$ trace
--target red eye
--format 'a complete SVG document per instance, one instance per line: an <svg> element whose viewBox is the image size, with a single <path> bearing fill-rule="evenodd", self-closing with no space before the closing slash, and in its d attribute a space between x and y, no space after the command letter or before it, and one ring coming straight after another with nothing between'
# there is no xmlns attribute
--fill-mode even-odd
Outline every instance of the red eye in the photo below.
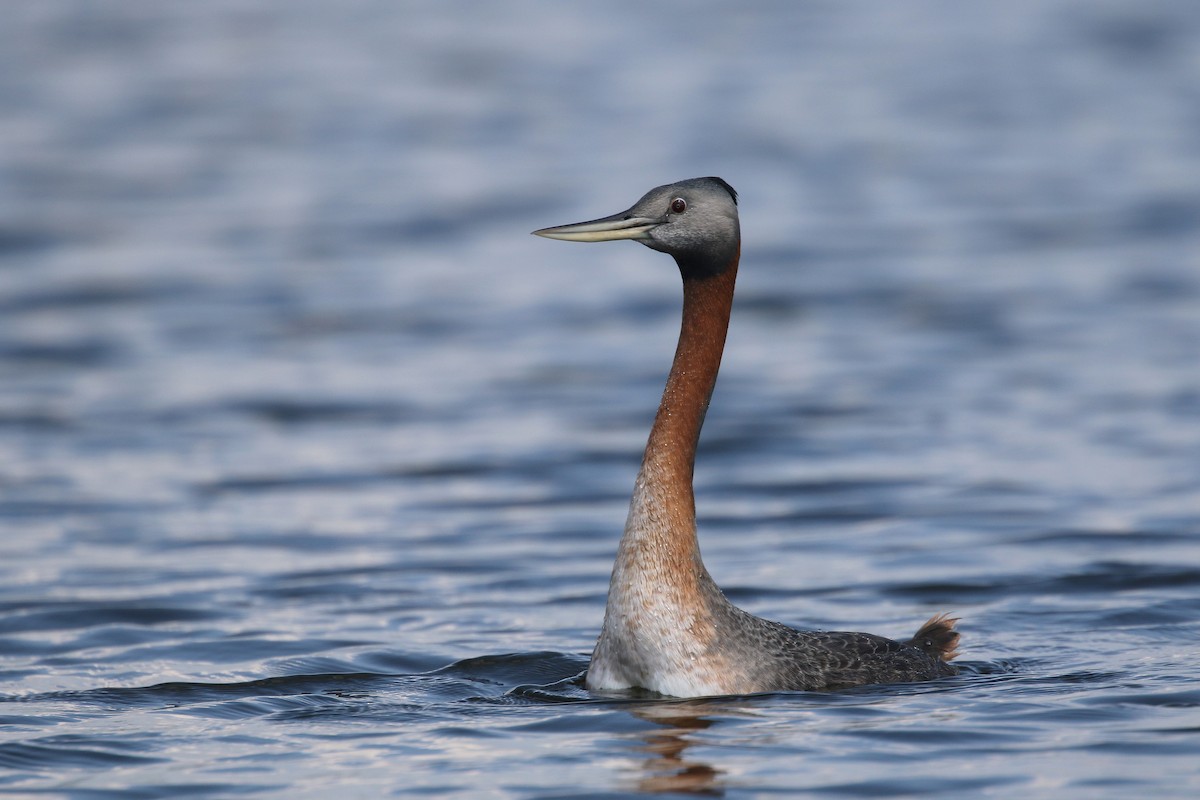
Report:
<svg viewBox="0 0 1200 800"><path fill-rule="evenodd" d="M671 209L675 214L683 213L687 207L686 201L681 198L675 198L671 204Z"/></svg>

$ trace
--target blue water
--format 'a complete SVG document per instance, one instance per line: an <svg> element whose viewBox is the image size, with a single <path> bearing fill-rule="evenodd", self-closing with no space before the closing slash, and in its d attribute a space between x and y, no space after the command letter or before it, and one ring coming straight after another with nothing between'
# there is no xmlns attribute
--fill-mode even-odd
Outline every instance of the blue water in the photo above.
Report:
<svg viewBox="0 0 1200 800"><path fill-rule="evenodd" d="M11 2L0 25L0 795L74 797L611 797L650 792L723 796L1120 798L1197 796L1200 784L1200 22L1194 2L678 3ZM905 636L938 610L962 616L962 675L923 685L688 701L589 695L578 682L597 631L629 490L677 334L679 289L670 259L633 244L572 245L529 237L530 229L615 213L658 184L713 173L739 189L745 245L733 329L696 469L702 544L709 569L738 605L791 624Z"/></svg>

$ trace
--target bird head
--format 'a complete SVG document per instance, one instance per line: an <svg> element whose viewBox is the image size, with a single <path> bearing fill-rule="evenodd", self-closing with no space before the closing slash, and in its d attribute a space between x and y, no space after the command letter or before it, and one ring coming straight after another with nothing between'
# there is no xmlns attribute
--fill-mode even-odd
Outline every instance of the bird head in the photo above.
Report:
<svg viewBox="0 0 1200 800"><path fill-rule="evenodd" d="M703 177L660 186L651 190L626 211L598 219L534 231L535 235L569 241L595 242L629 239L674 256L685 277L702 277L723 272L736 260L741 245L736 191L720 177Z"/></svg>

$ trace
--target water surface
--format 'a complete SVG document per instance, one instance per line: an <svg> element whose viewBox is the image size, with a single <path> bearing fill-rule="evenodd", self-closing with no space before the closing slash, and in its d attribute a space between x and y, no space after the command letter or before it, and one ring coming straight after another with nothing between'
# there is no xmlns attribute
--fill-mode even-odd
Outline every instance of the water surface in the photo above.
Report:
<svg viewBox="0 0 1200 800"><path fill-rule="evenodd" d="M75 797L603 797L645 793L769 796L1193 797L1200 787L1200 228L1200 21L1190 3L767 4L736 12L720 3L629 4L232 3L18 2L0 27L0 789L0 794ZM656 183L717 173L739 188L745 245L727 357L702 442L697 478L702 547L710 570L738 605L793 625L907 635L938 610L962 616L963 674L925 685L696 700L590 695L579 683L602 616L607 579L634 474L677 334L679 289L668 259L630 243L590 247L534 239L527 231L619 211Z"/></svg>

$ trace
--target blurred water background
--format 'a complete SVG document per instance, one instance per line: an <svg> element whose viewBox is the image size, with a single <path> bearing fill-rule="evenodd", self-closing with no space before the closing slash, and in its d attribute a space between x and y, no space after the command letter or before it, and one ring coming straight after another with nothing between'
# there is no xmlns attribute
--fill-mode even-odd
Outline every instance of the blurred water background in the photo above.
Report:
<svg viewBox="0 0 1200 800"><path fill-rule="evenodd" d="M630 3L16 0L0 25L0 794L70 797L613 797L637 794L1082 798L1195 797L1200 786L1200 18L1194 1ZM654 185L713 173L739 189L745 245L732 333L696 471L702 544L710 570L737 604L790 624L906 636L936 610L962 616L964 675L922 686L692 701L591 697L577 682L598 629L625 504L677 334L679 287L670 259L630 243L587 247L532 238L529 230L620 211Z"/></svg>

